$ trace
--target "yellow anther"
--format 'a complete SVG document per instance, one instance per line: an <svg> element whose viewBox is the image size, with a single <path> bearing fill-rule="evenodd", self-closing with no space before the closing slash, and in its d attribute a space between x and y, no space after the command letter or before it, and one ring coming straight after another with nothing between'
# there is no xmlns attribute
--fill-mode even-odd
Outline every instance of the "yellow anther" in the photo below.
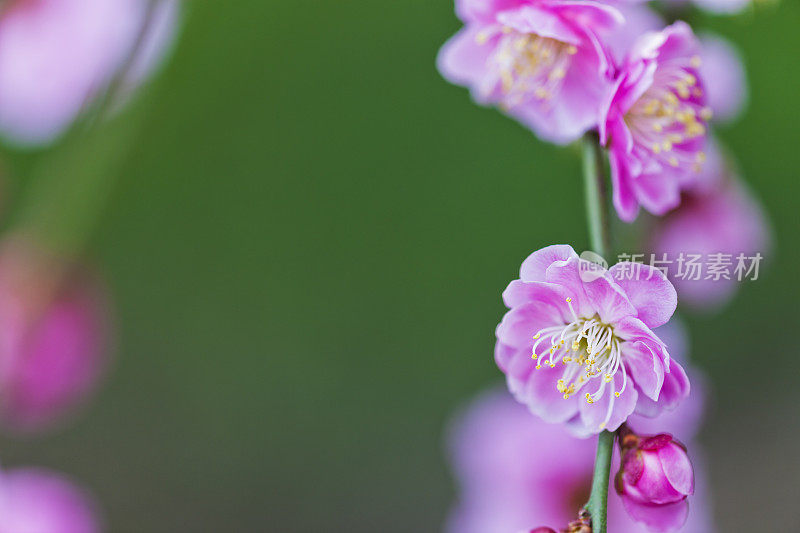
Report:
<svg viewBox="0 0 800 533"><path fill-rule="evenodd" d="M538 359L538 355L536 353L532 353L531 359L532 358L534 360Z"/></svg>
<svg viewBox="0 0 800 533"><path fill-rule="evenodd" d="M604 377L604 381L607 383L610 383L612 379L612 376L610 374L606 374Z"/></svg>
<svg viewBox="0 0 800 533"><path fill-rule="evenodd" d="M570 45L567 49L567 53L570 55L575 55L578 51L577 47L573 46L575 45Z"/></svg>
<svg viewBox="0 0 800 533"><path fill-rule="evenodd" d="M541 365L539 364L537 364L535 368L538 370L539 369L541 369Z"/></svg>
<svg viewBox="0 0 800 533"><path fill-rule="evenodd" d="M567 297L566 300L567 303L571 303L572 299L571 297Z"/></svg>
<svg viewBox="0 0 800 533"><path fill-rule="evenodd" d="M691 66L695 68L699 68L702 64L702 59L698 56L696 55L691 58L690 62Z"/></svg>
<svg viewBox="0 0 800 533"><path fill-rule="evenodd" d="M604 429L606 425L606 423L604 422L599 425L599 429Z"/></svg>
<svg viewBox="0 0 800 533"><path fill-rule="evenodd" d="M540 338L540 334L538 333L536 333L533 337L534 341L535 340Z"/></svg>
<svg viewBox="0 0 800 533"><path fill-rule="evenodd" d="M654 154L659 154L661 151L661 146L658 144L653 144L652 146L652 150Z"/></svg>
<svg viewBox="0 0 800 533"><path fill-rule="evenodd" d="M665 96L667 103L674 107L678 105L679 101L675 94L668 92Z"/></svg>
<svg viewBox="0 0 800 533"><path fill-rule="evenodd" d="M621 393L619 392L614 392L615 397L619 398Z"/></svg>

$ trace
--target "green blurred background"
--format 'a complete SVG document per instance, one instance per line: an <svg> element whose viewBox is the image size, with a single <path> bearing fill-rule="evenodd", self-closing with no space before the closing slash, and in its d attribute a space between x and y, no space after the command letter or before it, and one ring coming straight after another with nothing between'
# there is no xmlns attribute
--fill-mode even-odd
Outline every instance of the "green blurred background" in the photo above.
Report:
<svg viewBox="0 0 800 533"><path fill-rule="evenodd" d="M492 360L494 329L504 310L499 295L527 253L551 242L587 246L577 151L547 146L498 112L473 106L466 91L443 82L433 65L438 47L459 27L450 0L322 0L187 2L183 33L172 58L148 96L149 105L132 108L145 122L119 171L116 189L91 241L90 256L105 270L117 308L119 341L114 369L99 395L73 423L45 439L2 439L5 464L43 464L66 472L98 494L112 532L257 531L401 532L438 530L454 496L442 449L442 430L454 408L501 377ZM762 279L746 286L723 315L689 318L695 360L711 372L717 395L703 438L709 449L720 531L800 531L800 509L795 502L800 465L794 453L799 432L795 386L800 369L798 347L798 167L800 2L788 1L734 18L699 19L740 45L751 77L751 106L740 122L721 132L771 216L778 244ZM10 164L23 176L9 186L12 193L25 194L25 171L38 154L18 154Z"/></svg>

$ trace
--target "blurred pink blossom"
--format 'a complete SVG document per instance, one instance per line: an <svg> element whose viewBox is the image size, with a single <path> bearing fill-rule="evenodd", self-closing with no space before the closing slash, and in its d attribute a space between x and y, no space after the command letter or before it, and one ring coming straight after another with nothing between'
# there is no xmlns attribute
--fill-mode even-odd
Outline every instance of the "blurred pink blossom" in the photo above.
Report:
<svg viewBox="0 0 800 533"><path fill-rule="evenodd" d="M96 506L88 494L61 475L39 468L21 468L0 472L0 533L99 533L101 529Z"/></svg>
<svg viewBox="0 0 800 533"><path fill-rule="evenodd" d="M720 254L730 265L728 276L723 277L711 276L706 272L690 276L678 276L678 269L670 269L670 277L678 293L681 304L700 310L715 310L727 303L735 294L742 283L751 283L753 274L742 280L737 275L740 259L744 259L744 268L751 269L757 261L758 269L763 268L763 261L758 260L759 256L766 259L771 249L771 231L766 215L759 202L736 173L731 163L714 143L709 147L709 164L695 186L685 191L680 207L656 221L650 240L650 248L660 257L666 256L673 259L694 255L706 258Z"/></svg>
<svg viewBox="0 0 800 533"><path fill-rule="evenodd" d="M19 431L32 431L45 428L82 402L94 389L106 366L109 346L109 321L106 294L100 283L91 274L77 270L58 270L64 267L28 247L15 242L7 245L0 255L0 422L8 428Z"/></svg>
<svg viewBox="0 0 800 533"><path fill-rule="evenodd" d="M0 135L12 143L23 145L39 145L51 141L65 131L92 98L100 94L131 51L147 12L147 0L12 0L0 8ZM176 1L165 0L157 9L153 25L142 45L141 53L133 63L126 90L143 80L159 62L176 29Z"/></svg>
<svg viewBox="0 0 800 533"><path fill-rule="evenodd" d="M722 37L707 32L700 35L702 62L700 68L700 74L703 80L707 94L709 107L713 110L713 121L730 122L739 116L747 103L748 95L748 86L746 72L740 54L734 45Z"/></svg>

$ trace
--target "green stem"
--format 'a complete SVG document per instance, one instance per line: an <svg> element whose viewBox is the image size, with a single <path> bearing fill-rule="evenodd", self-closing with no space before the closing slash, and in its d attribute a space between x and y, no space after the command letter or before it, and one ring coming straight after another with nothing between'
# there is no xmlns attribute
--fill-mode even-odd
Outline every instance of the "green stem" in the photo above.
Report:
<svg viewBox="0 0 800 533"><path fill-rule="evenodd" d="M585 507L591 517L593 533L607 533L607 505L611 462L615 433L603 430L599 435L590 497Z"/></svg>
<svg viewBox="0 0 800 533"><path fill-rule="evenodd" d="M610 236L607 212L607 191L604 171L605 167L602 149L598 142L596 135L590 134L584 139L583 154L583 168L587 217L591 249L608 261L607 255L610 251Z"/></svg>
<svg viewBox="0 0 800 533"><path fill-rule="evenodd" d="M605 163L603 151L596 134L590 134L585 137L583 145L583 167L587 218L591 249L605 259L611 250L609 224L607 212L608 201L605 174ZM585 507L591 519L593 533L607 533L607 505L611 462L615 433L603 430L599 435L590 497Z"/></svg>

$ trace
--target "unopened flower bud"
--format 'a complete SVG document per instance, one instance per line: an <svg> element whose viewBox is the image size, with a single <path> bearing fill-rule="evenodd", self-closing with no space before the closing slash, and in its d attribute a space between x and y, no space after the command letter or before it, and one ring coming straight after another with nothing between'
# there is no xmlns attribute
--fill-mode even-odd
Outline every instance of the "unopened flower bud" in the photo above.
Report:
<svg viewBox="0 0 800 533"><path fill-rule="evenodd" d="M622 498L625 508L634 519L644 523L653 529L667 531L678 529L684 524L688 511L687 497L694 492L694 478L692 466L684 446L667 434L643 437L637 436L626 427L620 433L621 461L620 469L615 479L615 488Z"/></svg>

